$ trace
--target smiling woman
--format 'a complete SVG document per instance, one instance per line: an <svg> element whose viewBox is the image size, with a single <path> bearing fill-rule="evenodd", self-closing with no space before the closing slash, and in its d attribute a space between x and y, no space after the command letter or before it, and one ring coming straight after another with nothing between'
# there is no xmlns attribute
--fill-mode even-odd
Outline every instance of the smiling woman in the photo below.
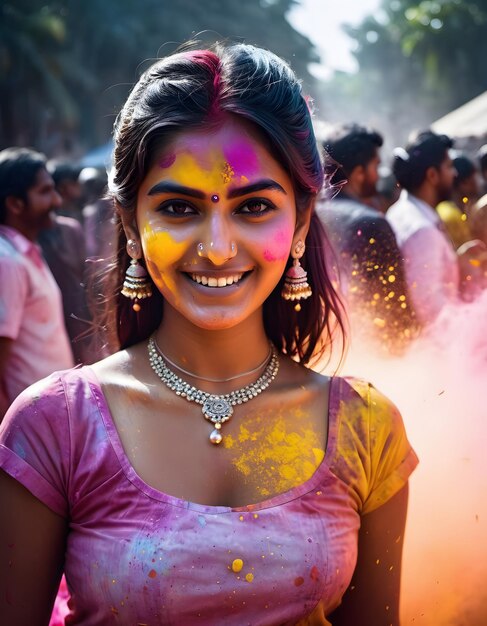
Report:
<svg viewBox="0 0 487 626"><path fill-rule="evenodd" d="M0 433L0 496L12 503L0 511L1 584L0 609L6 623L35 626L47 623L60 573L64 570L71 597L69 624L295 625L397 624L402 538L406 514L408 477L417 461L396 408L367 382L319 375L308 366L332 347L335 326L342 329L341 307L326 270L327 241L313 208L324 179L324 168L313 133L309 107L289 66L269 52L241 44L178 53L156 63L139 79L115 125L115 156L110 188L119 222L119 255L112 276L117 292L107 325L117 333L119 352L91 366L56 374L26 391L11 408Z"/></svg>

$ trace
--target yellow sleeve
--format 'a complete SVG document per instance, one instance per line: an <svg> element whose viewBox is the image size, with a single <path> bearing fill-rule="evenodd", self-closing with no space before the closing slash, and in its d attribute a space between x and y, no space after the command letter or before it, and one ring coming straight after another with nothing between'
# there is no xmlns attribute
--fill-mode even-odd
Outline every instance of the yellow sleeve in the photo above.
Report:
<svg viewBox="0 0 487 626"><path fill-rule="evenodd" d="M410 475L418 463L418 459L407 438L403 421L401 415L395 405L369 383L367 389L368 423L369 436L370 470L368 485L368 492L362 505L362 514L369 513L386 502L399 491L406 483Z"/></svg>
<svg viewBox="0 0 487 626"><path fill-rule="evenodd" d="M361 379L348 377L341 380L340 407L337 418L337 438L331 461L330 468L347 486L357 511L361 514L369 513L383 504L398 492L406 483L418 460L407 438L402 418L394 404L371 384Z"/></svg>

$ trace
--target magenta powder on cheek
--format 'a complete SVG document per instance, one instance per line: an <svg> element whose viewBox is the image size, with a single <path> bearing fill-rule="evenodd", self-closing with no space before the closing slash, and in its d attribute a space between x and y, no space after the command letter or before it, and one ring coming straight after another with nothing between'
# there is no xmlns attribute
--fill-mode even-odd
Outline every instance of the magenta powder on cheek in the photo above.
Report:
<svg viewBox="0 0 487 626"><path fill-rule="evenodd" d="M274 238L269 243L263 254L265 260L271 262L285 260L288 258L290 251L290 246L292 235L281 230L277 232Z"/></svg>
<svg viewBox="0 0 487 626"><path fill-rule="evenodd" d="M231 166L236 176L248 176L254 174L260 170L260 164L256 153L252 146L247 141L236 141L224 148L224 156Z"/></svg>
<svg viewBox="0 0 487 626"><path fill-rule="evenodd" d="M159 162L159 167L162 169L166 169L172 166L174 163L176 159L176 155L175 153L164 156Z"/></svg>

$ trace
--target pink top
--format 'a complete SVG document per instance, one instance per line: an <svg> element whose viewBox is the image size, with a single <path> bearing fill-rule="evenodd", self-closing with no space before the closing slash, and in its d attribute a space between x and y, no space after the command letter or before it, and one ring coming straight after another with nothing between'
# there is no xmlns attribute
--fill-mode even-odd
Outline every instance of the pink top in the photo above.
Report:
<svg viewBox="0 0 487 626"><path fill-rule="evenodd" d="M0 224L0 337L5 337L13 340L4 376L0 382L2 391L10 402L23 390L33 383L57 370L74 366L72 353L64 322L61 293L40 251L39 247L12 228Z"/></svg>
<svg viewBox="0 0 487 626"><path fill-rule="evenodd" d="M115 624L245 626L293 625L310 614L321 600L327 616L339 603L355 569L360 515L373 510L393 496L404 484L418 461L406 438L402 420L396 408L370 384L356 379L334 378L331 384L327 449L324 460L309 480L282 494L254 505L236 508L202 505L182 500L152 488L137 475L126 456L101 388L90 368L85 367L54 375L30 388L16 400L0 428L0 466L58 514L69 519L65 569L72 607L66 624L89 626ZM235 558L244 562L239 573L231 569Z"/></svg>

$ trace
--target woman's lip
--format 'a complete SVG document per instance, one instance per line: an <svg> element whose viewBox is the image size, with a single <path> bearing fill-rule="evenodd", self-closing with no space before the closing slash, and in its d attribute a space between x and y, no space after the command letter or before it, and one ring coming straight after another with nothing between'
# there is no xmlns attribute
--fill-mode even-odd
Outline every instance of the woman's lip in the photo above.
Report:
<svg viewBox="0 0 487 626"><path fill-rule="evenodd" d="M226 268L225 270L205 269L196 269L192 267L190 269L186 269L182 270L184 274L193 275L205 276L210 277L210 276L218 278L219 277L228 277L233 276L237 274L243 274L247 273L254 268L236 269L230 269Z"/></svg>
<svg viewBox="0 0 487 626"><path fill-rule="evenodd" d="M249 270L239 273L214 273L210 275L210 273L194 273L184 272L185 275L192 284L198 288L204 289L206 293L212 291L216 292L222 289L228 290L231 289L237 289L245 280L251 272L253 270ZM241 277L236 281L231 284L222 285L214 284L211 285L198 282L192 277L196 274L201 277L210 278L217 280L222 277L226 279L235 277L235 275L239 275Z"/></svg>

